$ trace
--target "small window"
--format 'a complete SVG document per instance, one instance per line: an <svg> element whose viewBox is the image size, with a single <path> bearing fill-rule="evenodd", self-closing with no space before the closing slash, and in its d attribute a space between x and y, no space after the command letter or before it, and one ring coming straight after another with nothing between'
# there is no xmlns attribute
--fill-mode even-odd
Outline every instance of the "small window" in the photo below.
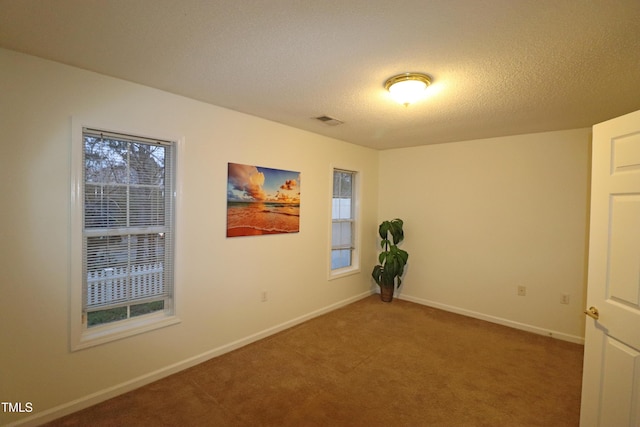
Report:
<svg viewBox="0 0 640 427"><path fill-rule="evenodd" d="M80 196L81 221L82 257L82 296L81 301L82 319L81 334L86 340L97 334L103 339L113 331L121 335L123 331L134 329L144 324L145 330L153 329L152 324L165 321L174 314L174 203L176 143L169 141L159 141L135 136L82 128L82 142Z"/></svg>
<svg viewBox="0 0 640 427"><path fill-rule="evenodd" d="M355 236L355 172L335 169L333 175L332 219L331 270L341 269L354 266Z"/></svg>

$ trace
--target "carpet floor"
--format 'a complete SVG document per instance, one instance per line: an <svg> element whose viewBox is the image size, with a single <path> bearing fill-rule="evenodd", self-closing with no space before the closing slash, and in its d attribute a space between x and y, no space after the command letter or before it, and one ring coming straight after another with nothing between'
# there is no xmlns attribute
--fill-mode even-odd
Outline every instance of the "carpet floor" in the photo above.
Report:
<svg viewBox="0 0 640 427"><path fill-rule="evenodd" d="M374 295L277 334L102 403L54 421L49 426L419 426L579 426L583 346L538 335L396 299L391 303L383 303Z"/></svg>

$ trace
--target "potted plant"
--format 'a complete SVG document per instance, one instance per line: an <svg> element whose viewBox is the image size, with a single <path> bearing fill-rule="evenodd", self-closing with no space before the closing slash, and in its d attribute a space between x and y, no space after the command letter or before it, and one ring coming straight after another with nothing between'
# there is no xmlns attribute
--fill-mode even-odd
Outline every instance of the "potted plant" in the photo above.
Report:
<svg viewBox="0 0 640 427"><path fill-rule="evenodd" d="M392 302L395 287L401 286L401 277L408 259L408 253L397 246L404 239L403 226L403 221L397 217L396 219L384 221L379 225L379 234L381 238L381 245L382 251L379 255L379 264L373 267L372 277L380 287L381 300L385 302Z"/></svg>

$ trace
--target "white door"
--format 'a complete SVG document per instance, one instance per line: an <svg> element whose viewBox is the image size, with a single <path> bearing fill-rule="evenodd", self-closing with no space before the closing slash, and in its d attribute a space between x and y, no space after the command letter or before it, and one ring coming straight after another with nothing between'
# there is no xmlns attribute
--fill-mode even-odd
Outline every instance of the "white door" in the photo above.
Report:
<svg viewBox="0 0 640 427"><path fill-rule="evenodd" d="M593 309L587 318L585 340L585 356L583 378L580 426L619 427L640 427L640 110L597 125L593 127L591 210L588 279L587 307Z"/></svg>

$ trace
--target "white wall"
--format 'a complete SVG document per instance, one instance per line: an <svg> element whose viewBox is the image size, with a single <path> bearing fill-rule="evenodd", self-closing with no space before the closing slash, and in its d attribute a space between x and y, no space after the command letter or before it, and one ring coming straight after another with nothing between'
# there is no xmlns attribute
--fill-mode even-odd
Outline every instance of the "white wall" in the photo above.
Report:
<svg viewBox="0 0 640 427"><path fill-rule="evenodd" d="M591 129L579 129L384 151L379 153L379 220L399 217L405 220L406 239L403 246L411 255L401 294L403 298L539 333L550 334L579 343L584 336L584 296L586 280L586 259ZM516 296L517 285L527 286L526 297ZM559 304L563 293L570 293L570 305Z"/></svg>
<svg viewBox="0 0 640 427"><path fill-rule="evenodd" d="M5 50L0 50L0 168L3 177L0 186L0 340L0 402L33 402L33 414L0 414L0 425L34 415L40 421L86 405L261 336L364 295L370 291L369 271L330 281L327 277L331 190L331 164L361 171L364 231L377 227L377 152L171 94ZM72 117L85 124L158 137L184 137L184 155L180 162L180 208L178 212L177 307L181 324L76 352L69 352L69 317L70 255L70 158ZM227 162L252 164L301 172L301 222L298 234L225 238ZM363 233L363 261L375 259L375 234ZM269 302L261 302L261 290L268 290Z"/></svg>

